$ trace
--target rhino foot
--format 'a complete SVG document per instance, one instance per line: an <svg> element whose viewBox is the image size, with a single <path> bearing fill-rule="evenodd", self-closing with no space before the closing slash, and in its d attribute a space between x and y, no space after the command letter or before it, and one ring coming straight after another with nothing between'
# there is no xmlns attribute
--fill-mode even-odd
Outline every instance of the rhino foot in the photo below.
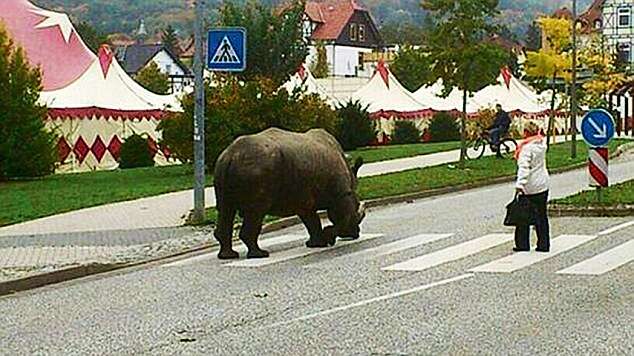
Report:
<svg viewBox="0 0 634 356"><path fill-rule="evenodd" d="M268 258L270 253L264 250L259 249L257 250L249 250L247 256L248 260L249 259Z"/></svg>
<svg viewBox="0 0 634 356"><path fill-rule="evenodd" d="M325 228L324 228L322 237L325 242L330 246L334 246L336 243L337 236L336 235L334 226L329 226Z"/></svg>
<svg viewBox="0 0 634 356"><path fill-rule="evenodd" d="M218 253L218 258L222 260L238 259L239 257L239 253L231 249L227 250L220 250L219 255Z"/></svg>
<svg viewBox="0 0 634 356"><path fill-rule="evenodd" d="M306 243L306 247L311 248L324 248L329 246L328 242L322 239L323 240L318 240L311 238Z"/></svg>

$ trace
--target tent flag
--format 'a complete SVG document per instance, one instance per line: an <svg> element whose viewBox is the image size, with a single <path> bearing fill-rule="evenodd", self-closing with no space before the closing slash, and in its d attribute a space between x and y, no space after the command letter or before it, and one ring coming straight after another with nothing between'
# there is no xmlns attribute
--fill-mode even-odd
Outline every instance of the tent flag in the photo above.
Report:
<svg viewBox="0 0 634 356"><path fill-rule="evenodd" d="M377 67L377 71L381 76L384 82L388 89L389 89L390 85L389 84L389 76L390 74L382 58L378 63Z"/></svg>
<svg viewBox="0 0 634 356"><path fill-rule="evenodd" d="M501 74L508 89L510 90L510 86L512 77L513 77L511 72L507 65L501 69Z"/></svg>

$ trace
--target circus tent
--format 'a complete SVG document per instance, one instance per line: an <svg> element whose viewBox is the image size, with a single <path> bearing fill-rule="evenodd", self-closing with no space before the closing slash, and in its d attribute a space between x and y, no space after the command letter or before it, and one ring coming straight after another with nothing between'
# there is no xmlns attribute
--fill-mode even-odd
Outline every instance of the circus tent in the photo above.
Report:
<svg viewBox="0 0 634 356"><path fill-rule="evenodd" d="M385 64L381 60L374 75L367 84L351 95L350 101L359 101L362 105L367 106L373 118L398 119L413 119L431 116L432 112L429 106L418 101L414 97L397 79Z"/></svg>
<svg viewBox="0 0 634 356"><path fill-rule="evenodd" d="M339 101L329 94L327 90L320 85L315 78L312 73L305 65L301 65L296 74L293 75L282 87L290 93L294 92L296 90L300 90L304 93L309 94L316 94L329 104L331 107L335 108L339 103Z"/></svg>
<svg viewBox="0 0 634 356"><path fill-rule="evenodd" d="M170 112L180 110L178 100L173 96L163 96L152 93L140 86L125 73L108 47L102 46L97 55L88 49L71 23L67 15L42 9L25 0L2 0L0 4L0 20L16 43L24 49L30 64L42 68L43 90L40 99L49 109L46 126L60 136L58 146L60 162L58 171L79 171L117 168L120 148L125 138L135 133L146 136L157 164L168 164L169 151L158 146L160 138L155 126Z"/></svg>

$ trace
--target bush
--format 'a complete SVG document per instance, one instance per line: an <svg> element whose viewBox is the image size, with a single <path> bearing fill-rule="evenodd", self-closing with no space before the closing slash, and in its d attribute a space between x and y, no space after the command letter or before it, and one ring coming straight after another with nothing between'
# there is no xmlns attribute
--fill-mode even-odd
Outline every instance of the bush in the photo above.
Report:
<svg viewBox="0 0 634 356"><path fill-rule="evenodd" d="M133 168L150 167L154 166L154 161L147 140L139 135L135 134L127 138L122 145L120 152L120 168L125 169Z"/></svg>
<svg viewBox="0 0 634 356"><path fill-rule="evenodd" d="M335 111L317 95L305 95L300 92L289 94L286 90L278 88L273 80L262 78L253 81L241 82L230 76L220 78L219 86L206 90L205 128L206 162L208 169L212 170L220 153L239 136L258 133L272 126L296 132L304 132L314 128L323 128L332 134L336 134L338 120ZM172 118L162 121L157 128L163 135L162 144L167 146L178 159L184 162L192 161L194 101L192 93L182 100L183 112L174 114Z"/></svg>
<svg viewBox="0 0 634 356"><path fill-rule="evenodd" d="M410 144L417 143L421 142L421 132L412 121L396 121L394 129L392 135L392 144Z"/></svg>
<svg viewBox="0 0 634 356"><path fill-rule="evenodd" d="M378 137L375 127L375 122L371 120L370 116L367 110L367 106L364 108L359 101L354 102L350 101L344 106L337 107L337 115L339 119L339 125L337 138L344 150L349 151L362 147L367 146Z"/></svg>
<svg viewBox="0 0 634 356"><path fill-rule="evenodd" d="M39 177L53 173L57 159L55 147L55 136L45 128L44 122L46 118L47 108L38 103L41 90L41 74L39 70L29 66L23 50L15 47L0 22L0 181L12 178Z"/></svg>
<svg viewBox="0 0 634 356"><path fill-rule="evenodd" d="M431 137L431 142L439 142L456 141L460 140L460 130L456 118L447 113L441 112L435 114L430 124L429 130Z"/></svg>

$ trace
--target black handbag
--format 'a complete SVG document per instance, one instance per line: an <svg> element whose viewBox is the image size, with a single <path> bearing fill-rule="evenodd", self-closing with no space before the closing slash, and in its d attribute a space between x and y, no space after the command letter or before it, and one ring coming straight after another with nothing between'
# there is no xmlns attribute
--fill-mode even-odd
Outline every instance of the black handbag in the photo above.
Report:
<svg viewBox="0 0 634 356"><path fill-rule="evenodd" d="M529 199L522 195L516 195L515 197L506 207L507 212L504 221L504 226L527 226L531 225L532 210L531 205Z"/></svg>

